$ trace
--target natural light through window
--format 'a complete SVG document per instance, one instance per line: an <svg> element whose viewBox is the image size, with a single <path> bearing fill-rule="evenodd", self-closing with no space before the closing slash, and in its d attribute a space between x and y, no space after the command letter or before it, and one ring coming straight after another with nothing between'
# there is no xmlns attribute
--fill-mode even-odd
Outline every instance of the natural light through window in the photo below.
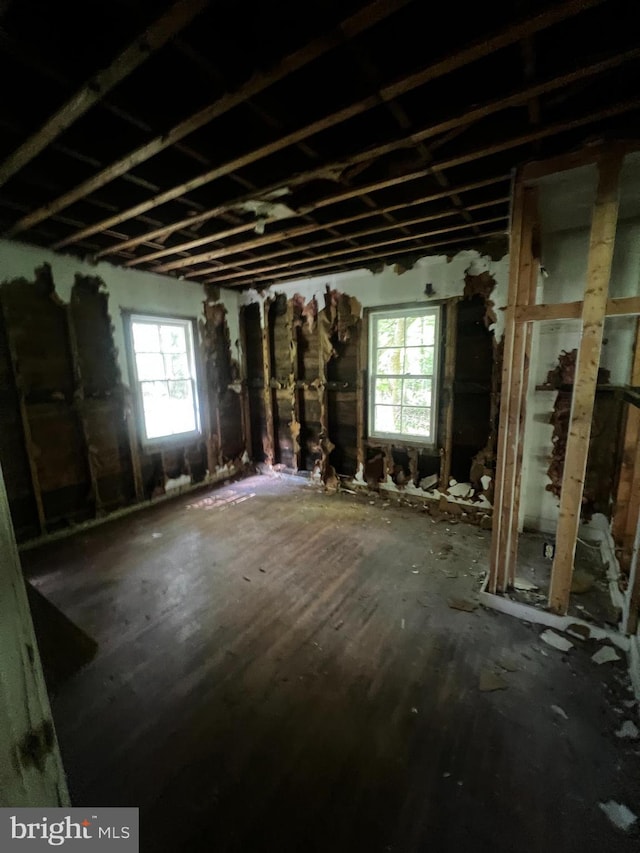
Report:
<svg viewBox="0 0 640 853"><path fill-rule="evenodd" d="M149 440L195 432L199 429L192 327L191 321L148 317L132 316L131 321L132 339L139 396L144 422L145 438Z"/></svg>
<svg viewBox="0 0 640 853"><path fill-rule="evenodd" d="M435 429L438 323L440 311L436 308L416 308L375 312L370 313L369 366L370 379L369 396L369 420L370 434L377 437L416 440L432 444L435 440Z"/></svg>

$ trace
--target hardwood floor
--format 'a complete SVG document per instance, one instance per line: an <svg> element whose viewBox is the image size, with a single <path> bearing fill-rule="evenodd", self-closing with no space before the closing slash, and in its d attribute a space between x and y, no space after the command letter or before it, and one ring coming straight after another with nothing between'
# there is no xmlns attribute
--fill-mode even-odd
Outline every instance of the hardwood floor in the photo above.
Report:
<svg viewBox="0 0 640 853"><path fill-rule="evenodd" d="M637 744L616 739L614 731L636 711L622 704L632 699L623 661L598 667L589 659L596 647L588 643L564 655L541 643L538 629L481 608L469 613L449 608L448 599L472 596L487 561L489 532L463 524L435 523L419 510L372 497L324 494L293 478L256 477L178 499L23 555L24 570L38 588L100 644L96 660L61 687L52 704L74 805L138 805L141 810L141 850L145 853L298 853L461 851L519 853L637 850L638 840L614 830L597 803L616 799L640 814ZM499 672L509 688L493 692L479 691L480 673L487 668ZM569 720L551 710L560 705Z"/></svg>

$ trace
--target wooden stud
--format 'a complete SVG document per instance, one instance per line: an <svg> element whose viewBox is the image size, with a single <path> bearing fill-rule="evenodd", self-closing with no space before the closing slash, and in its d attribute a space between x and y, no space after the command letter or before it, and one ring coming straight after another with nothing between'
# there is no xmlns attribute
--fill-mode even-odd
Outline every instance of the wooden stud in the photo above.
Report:
<svg viewBox="0 0 640 853"><path fill-rule="evenodd" d="M631 554L629 580L623 616L623 629L626 634L630 635L634 635L638 632L638 627L640 603L640 571L638 567L638 563L640 544L640 524L636 523L636 526ZM634 485L638 487L637 481Z"/></svg>
<svg viewBox="0 0 640 853"><path fill-rule="evenodd" d="M266 432L267 442L269 446L265 449L266 463L270 466L276 462L275 455L276 448L275 439L273 405L273 393L271 387L272 370L271 363L271 352L269 336L269 308L271 303L271 299L266 299L263 304L262 329L263 371L263 387L265 414Z"/></svg>
<svg viewBox="0 0 640 853"><path fill-rule="evenodd" d="M444 362L442 389L441 393L444 398L443 415L444 431L440 473L440 490L446 490L449 484L453 438L454 388L457 336L458 297L448 301L446 307L445 355Z"/></svg>
<svg viewBox="0 0 640 853"><path fill-rule="evenodd" d="M582 300L568 303L526 305L516 306L516 322L522 323L536 321L566 319L581 319L583 307ZM606 301L606 316L624 316L640 314L640 296L611 298Z"/></svg>
<svg viewBox="0 0 640 853"><path fill-rule="evenodd" d="M241 362L241 394L243 438L246 452L250 459L254 459L254 453L251 428L251 416L248 386L247 345L245 311L242 307L239 311L239 336L241 344L242 357Z"/></svg>
<svg viewBox="0 0 640 853"><path fill-rule="evenodd" d="M508 510L506 480L505 476L509 430L512 425L509 419L508 404L512 380L515 328L515 307L518 303L519 287L519 262L522 251L524 231L524 185L516 178L514 185L510 234L510 265L507 306L505 314L505 328L503 338L503 354L502 377L500 393L500 411L494 492L494 503L488 584L487 589L493 593L505 590L505 576L504 565L506 558L506 534L504 528L508 529L507 519L503 519L503 513Z"/></svg>
<svg viewBox="0 0 640 853"><path fill-rule="evenodd" d="M578 533L599 363L601 352L604 322L617 223L620 172L623 158L621 150L613 149L600 160L598 189L593 211L582 319L582 335L578 353L561 493L555 557L552 568L548 607L554 612L564 614L568 609L576 542Z"/></svg>

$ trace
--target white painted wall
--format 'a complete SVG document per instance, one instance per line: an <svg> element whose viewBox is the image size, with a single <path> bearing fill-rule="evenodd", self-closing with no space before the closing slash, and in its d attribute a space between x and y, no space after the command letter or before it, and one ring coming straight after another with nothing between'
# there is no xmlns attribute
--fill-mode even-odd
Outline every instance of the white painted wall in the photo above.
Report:
<svg viewBox="0 0 640 853"><path fill-rule="evenodd" d="M21 277L33 281L35 269L46 262L51 266L53 278L58 296L65 302L69 301L76 273L100 277L105 283L109 298L109 309L114 329L114 339L123 383L128 384L129 376L124 339L124 331L121 309L131 309L144 313L171 314L201 319L203 315L203 301L205 296L201 285L139 270L121 268L105 262L93 264L82 261L71 255L55 253L49 250L14 241L0 240L0 281ZM239 297L235 291L221 291L221 300L226 306L233 355L238 358L238 352L234 345L239 338Z"/></svg>
<svg viewBox="0 0 640 853"><path fill-rule="evenodd" d="M394 272L394 267L387 267L380 273L374 274L365 269L336 274L306 278L280 285L276 284L264 291L249 290L241 295L241 304L259 302L278 293L284 293L288 298L295 294L301 294L307 301L316 296L320 310L324 307L324 295L327 285L358 299L363 307L373 307L414 302L430 302L463 294L465 273L478 274L488 270L495 279L496 285L492 295L497 318L494 330L498 339L503 335L504 315L502 310L505 306L508 287L508 256L496 262L473 251L463 251L449 261L445 256L434 256L420 259L412 269L400 275ZM427 297L424 292L426 283L432 283L434 292L432 297Z"/></svg>

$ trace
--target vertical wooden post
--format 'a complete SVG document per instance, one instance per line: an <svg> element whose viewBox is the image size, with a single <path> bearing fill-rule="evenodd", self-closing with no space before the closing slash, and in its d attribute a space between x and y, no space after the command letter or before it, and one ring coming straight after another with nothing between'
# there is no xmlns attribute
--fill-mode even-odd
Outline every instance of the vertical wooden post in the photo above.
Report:
<svg viewBox="0 0 640 853"><path fill-rule="evenodd" d="M299 396L302 392L297 388L298 372L298 349L297 328L295 323L293 299L288 299L287 304L286 324L289 336L289 349L290 363L288 381L292 404L292 416L290 425L292 444L292 449L296 470L299 470L304 467L300 447L300 432L301 428L300 417L300 403Z"/></svg>
<svg viewBox="0 0 640 853"><path fill-rule="evenodd" d="M640 572L638 568L638 550L640 546L640 521L637 510L640 503L640 440L635 452L635 472L631 495L630 507L635 507L635 531L632 544L624 555L629 573L629 579L625 602L623 618L623 630L628 634L636 634L638 627L638 610L640 606Z"/></svg>
<svg viewBox="0 0 640 853"><path fill-rule="evenodd" d="M368 353L368 318L365 311L359 325L360 333L357 351L357 366L356 403L357 407L356 422L357 433L356 438L357 460L358 466L362 465L362 474L364 478L365 452L365 435L368 428L367 423L368 385L367 387L368 369L367 359Z"/></svg>
<svg viewBox="0 0 640 853"><path fill-rule="evenodd" d="M440 490L446 490L449 484L453 438L454 390L455 367L456 361L458 299L454 298L448 301L446 307L445 354L443 376L443 394L445 399L443 424L444 428L443 447L441 458L440 479L439 484Z"/></svg>
<svg viewBox="0 0 640 853"><path fill-rule="evenodd" d="M242 307L239 312L239 335L240 339L242 356L241 361L241 406L243 437L244 444L247 455L253 460L253 448L251 426L251 419L248 382L247 349L245 311Z"/></svg>
<svg viewBox="0 0 640 853"><path fill-rule="evenodd" d="M274 464L275 460L275 446L274 427L273 404L271 384L272 373L271 364L271 354L269 336L269 312L270 300L266 299L263 306L262 325L263 371L264 389L263 387L267 441L268 447L265 447L266 464L270 466Z"/></svg>
<svg viewBox="0 0 640 853"><path fill-rule="evenodd" d="M599 181L592 219L585 290L582 315L582 335L578 354L564 467L556 541L556 553L552 568L549 598L549 606L552 611L563 614L568 610L576 543L578 533L595 396L616 230L618 211L619 181L623 153L615 148L604 153L599 164Z"/></svg>
<svg viewBox="0 0 640 853"><path fill-rule="evenodd" d="M517 458L522 424L522 411L525 364L530 337L526 335L523 324L516 323L516 308L529 303L534 294L535 280L533 273L532 239L536 207L536 193L534 188L526 188L517 175L514 186L511 221L509 288L505 322L502 379L500 393L500 410L489 579L488 588L490 592L504 591L509 584L510 573L513 569L511 542L514 530L517 538L517 509L513 505L514 493L518 470Z"/></svg>
<svg viewBox="0 0 640 853"><path fill-rule="evenodd" d="M67 786L55 732L13 530L3 476L0 468L0 648L3 652L0 671L0 807L64 807L70 804Z"/></svg>

